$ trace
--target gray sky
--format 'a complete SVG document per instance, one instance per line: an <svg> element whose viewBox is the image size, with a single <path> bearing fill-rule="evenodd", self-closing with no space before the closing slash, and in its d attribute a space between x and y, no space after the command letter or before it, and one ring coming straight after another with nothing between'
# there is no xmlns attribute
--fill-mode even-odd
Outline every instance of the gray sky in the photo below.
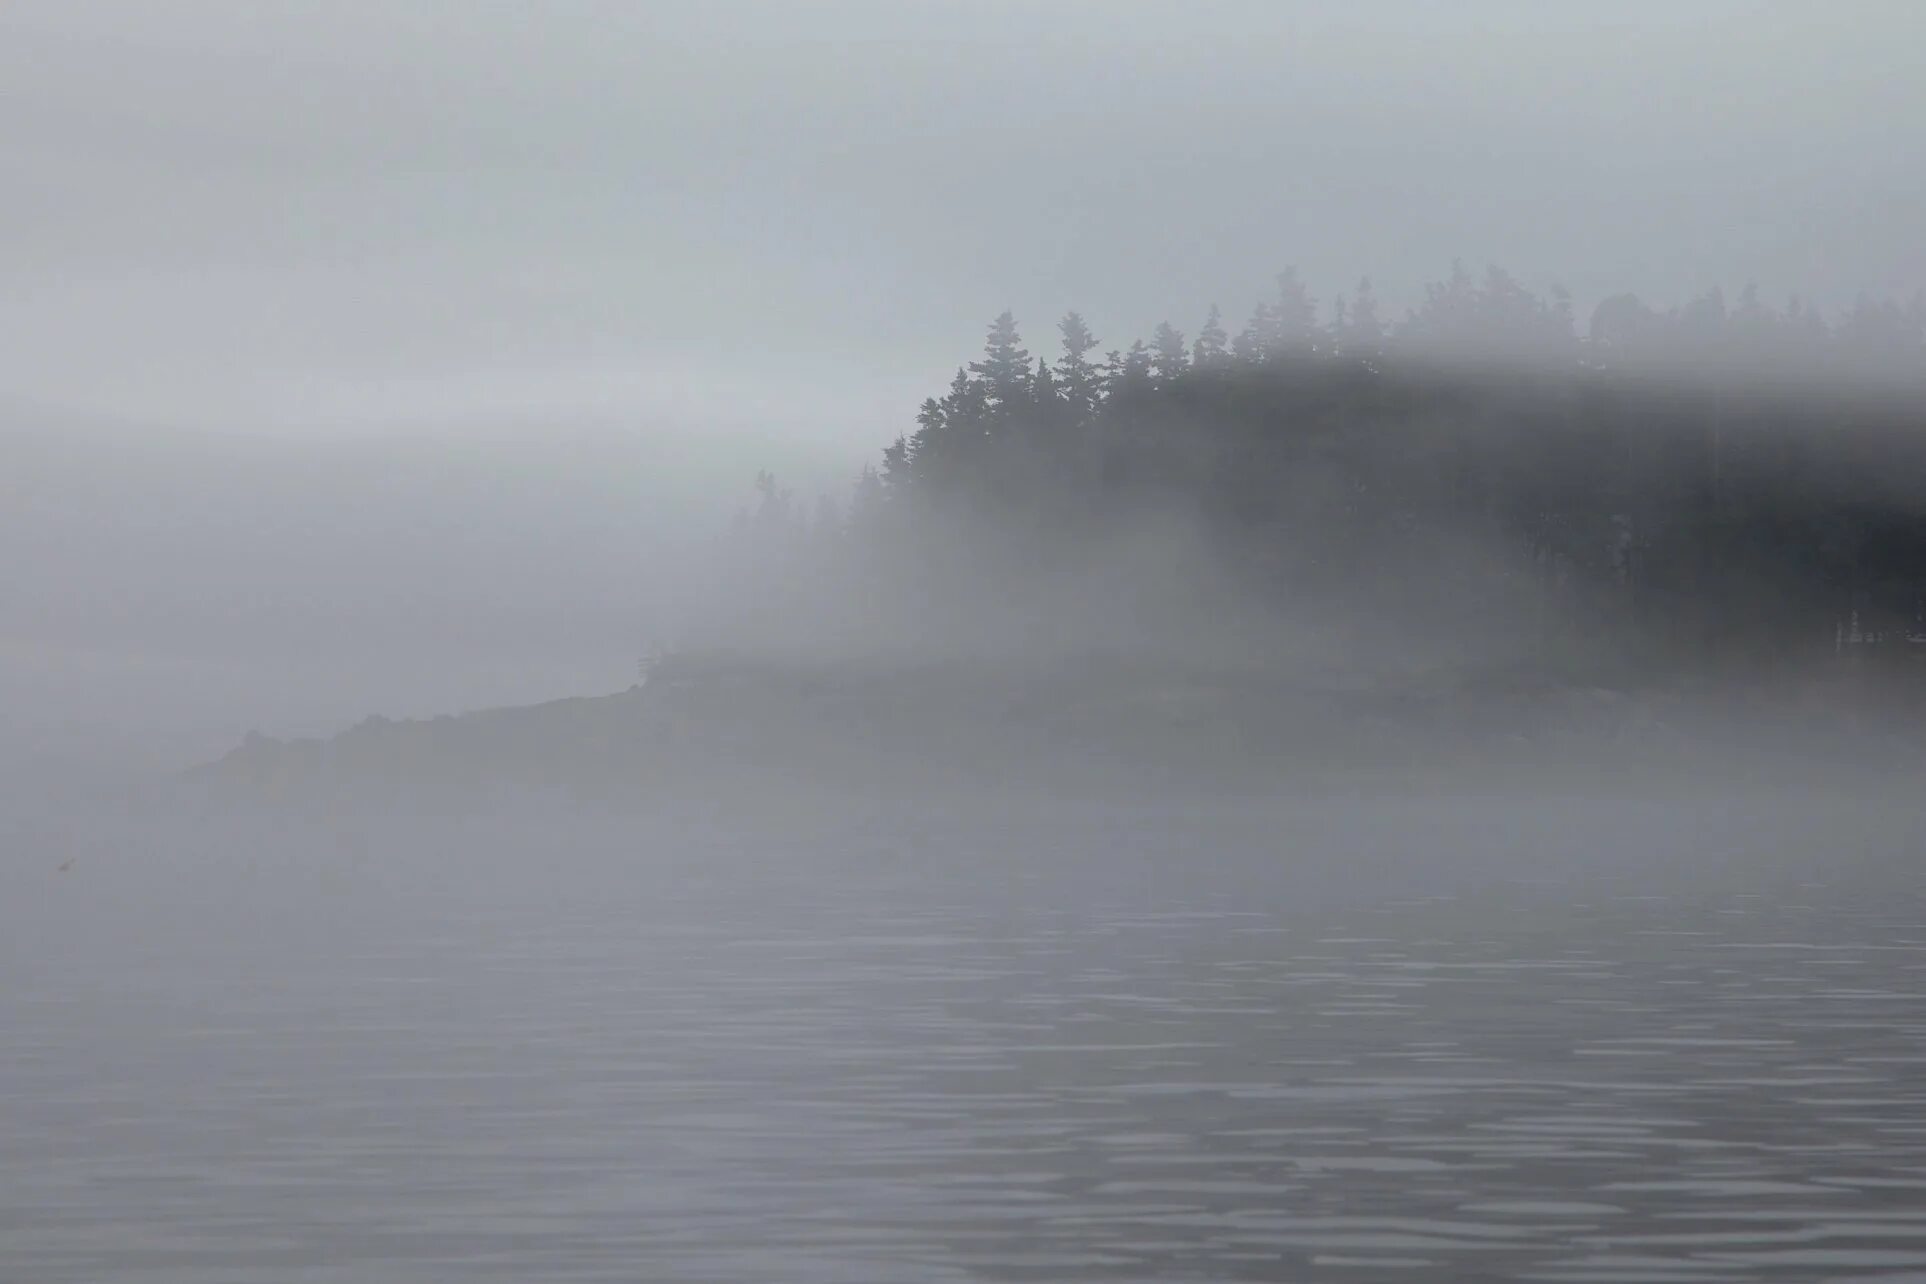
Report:
<svg viewBox="0 0 1926 1284"><path fill-rule="evenodd" d="M0 11L0 141L9 160L0 217L0 398L143 421L311 433L467 422L576 420L805 436L857 458L905 426L1001 307L1015 307L1039 350L1062 309L1084 308L1107 345L1145 334L1165 313L1190 332L1212 300L1240 319L1275 270L1294 263L1326 301L1368 271L1395 312L1456 257L1503 263L1531 285L1568 284L1583 316L1601 293L1631 288L1661 303L1715 283L1843 305L1861 290L1908 292L1926 279L1926 4L1573 3L1470 1L1432 4L863 2L670 4L581 0L154 0L10 0Z"/></svg>

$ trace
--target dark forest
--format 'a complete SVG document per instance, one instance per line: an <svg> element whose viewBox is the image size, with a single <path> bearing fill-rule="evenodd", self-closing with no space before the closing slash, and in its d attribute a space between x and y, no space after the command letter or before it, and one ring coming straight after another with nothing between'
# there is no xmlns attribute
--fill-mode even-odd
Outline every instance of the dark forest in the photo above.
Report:
<svg viewBox="0 0 1926 1284"><path fill-rule="evenodd" d="M984 348L863 475L846 515L826 503L810 516L768 477L736 530L767 596L780 596L804 548L861 568L869 595L962 625L936 607L1002 581L1012 602L1053 567L1061 584L1147 526L1185 531L1211 576L1242 604L1307 617L1341 613L1363 631L1401 631L1416 650L1473 637L1538 657L1739 670L1845 655L1906 659L1926 650L1926 307L1865 299L1832 322L1796 301L1774 309L1749 288L1732 304L1716 291L1662 313L1627 295L1601 302L1582 338L1563 292L1541 299L1496 267L1479 279L1459 265L1398 325L1382 321L1368 281L1322 308L1292 271L1233 336L1214 307L1194 336L1163 323L1150 339L1107 351L1075 312L1059 322L1060 356L1033 355L1007 312L991 323ZM1112 568L1098 594L1145 594L1158 567Z"/></svg>

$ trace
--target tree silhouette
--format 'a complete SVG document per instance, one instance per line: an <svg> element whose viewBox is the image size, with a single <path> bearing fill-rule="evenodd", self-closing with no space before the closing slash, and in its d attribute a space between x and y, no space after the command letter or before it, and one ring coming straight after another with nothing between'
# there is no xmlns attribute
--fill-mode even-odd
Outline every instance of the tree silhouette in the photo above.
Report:
<svg viewBox="0 0 1926 1284"><path fill-rule="evenodd" d="M1022 405L1027 399L1030 386L1030 354L1022 347L1015 320L1008 310L998 316L989 328L982 359L970 364L969 370L983 380L985 402L992 409L1009 409Z"/></svg>
<svg viewBox="0 0 1926 1284"><path fill-rule="evenodd" d="M1102 372L1088 357L1098 344L1081 315L1073 311L1063 318L1058 327L1062 342L1062 355L1056 367L1057 382L1070 409L1072 419L1079 424L1088 424L1094 416L1101 398Z"/></svg>
<svg viewBox="0 0 1926 1284"><path fill-rule="evenodd" d="M1151 369L1157 378L1164 380L1174 379L1182 375L1190 366L1184 335L1166 322L1157 325L1152 338L1150 360Z"/></svg>
<svg viewBox="0 0 1926 1284"><path fill-rule="evenodd" d="M1220 311L1216 304L1212 304L1205 322L1200 331L1193 347L1193 365L1202 370L1219 370L1230 364L1229 337L1223 327Z"/></svg>
<svg viewBox="0 0 1926 1284"><path fill-rule="evenodd" d="M1030 360L1008 312L990 325L984 350L863 475L834 547L871 539L924 549L942 541L902 542L930 513L976 511L1003 548L1041 557L1064 541L1099 541L1152 513L1175 513L1207 532L1225 573L1257 600L1300 603L1321 595L1397 593L1436 612L1439 633L1529 608L1538 646L1612 645L1631 653L1784 659L1828 653L1852 638L1926 636L1926 339L1926 302L1861 299L1833 326L1796 299L1780 312L1748 285L1731 308L1716 288L1662 312L1625 293L1600 301L1581 337L1562 289L1541 298L1495 265L1479 277L1459 262L1396 327L1386 327L1368 277L1317 327L1308 287L1288 270L1231 345L1214 306L1192 346L1168 323L1095 364L1096 339L1074 311L1058 325L1064 352L1054 364ZM801 525L787 494L764 476L748 528L789 532ZM1449 559L1467 540L1488 551L1483 559ZM941 576L928 573L916 591L940 592Z"/></svg>

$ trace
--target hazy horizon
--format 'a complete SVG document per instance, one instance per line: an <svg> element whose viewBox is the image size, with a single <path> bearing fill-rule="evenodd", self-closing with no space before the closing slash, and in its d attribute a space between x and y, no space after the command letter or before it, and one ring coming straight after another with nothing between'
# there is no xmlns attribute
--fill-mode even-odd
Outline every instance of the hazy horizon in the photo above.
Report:
<svg viewBox="0 0 1926 1284"><path fill-rule="evenodd" d="M13 198L0 213L0 397L144 422L274 432L403 431L472 421L673 420L727 442L765 426L857 456L881 447L1006 306L1038 334L1066 309L1081 309L1106 345L1124 346L1165 318L1192 332L1214 301L1234 324L1288 264L1325 304L1371 275L1391 318L1458 260L1504 266L1531 288L1568 287L1581 324L1604 295L1629 290L1665 307L1715 285L1840 310L1862 293L1907 296L1925 285L1926 11L1905 3L1626 5L1604 11L1501 0L1352 11L1271 0L1188 5L714 4L695 7L350 0L320 8L229 3L131 5L23 0L0 12L0 72L16 108L1 129L15 161Z"/></svg>
<svg viewBox="0 0 1926 1284"><path fill-rule="evenodd" d="M1053 355L1055 318L1079 308L1105 348L1126 346L1166 318L1192 336L1214 302L1233 333L1286 265L1303 276L1323 313L1368 274L1392 323L1459 261L1503 266L1530 291L1567 287L1580 331L1600 298L1631 290L1662 309L1716 286L1840 312L1863 293L1904 299L1926 284L1926 12L1913 5L1645 4L1602 11L1500 0L1371 9L1236 0L1198 5L741 3L694 6L347 0L325 6L21 1L0 8L0 77L15 108L0 126L15 167L0 226L0 529L24 549L0 608L0 673L15 741L114 740L151 712L200 730L162 739L191 758L247 729L321 729L377 711L422 712L608 688L648 641L670 567L716 531L766 467L804 497L839 496L979 345L988 318L1013 308L1033 352Z"/></svg>
<svg viewBox="0 0 1926 1284"><path fill-rule="evenodd" d="M1926 1280L1926 284L1926 5L1917 0L1381 0L267 0L0 0L0 1018L0 1281L34 1284L705 1280L735 1284L1144 1284L1167 1280Z"/></svg>

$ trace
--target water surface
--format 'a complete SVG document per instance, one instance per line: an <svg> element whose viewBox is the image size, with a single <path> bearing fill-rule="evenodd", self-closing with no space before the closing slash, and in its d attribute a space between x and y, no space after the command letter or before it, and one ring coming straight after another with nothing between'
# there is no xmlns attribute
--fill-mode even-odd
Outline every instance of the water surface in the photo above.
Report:
<svg viewBox="0 0 1926 1284"><path fill-rule="evenodd" d="M680 831L586 858L562 842L462 861L461 835L399 851L363 830L315 832L300 862L243 848L12 866L0 1014L0 1279L127 1284L316 1281L1424 1280L1652 1281L1926 1279L1926 909L1916 883L1808 869L1702 879L1580 878L1523 865L1479 879L1343 881L1341 852L1323 884L1267 853L1234 858L1127 824L1103 833L984 826L937 831L849 830L842 850Z"/></svg>

